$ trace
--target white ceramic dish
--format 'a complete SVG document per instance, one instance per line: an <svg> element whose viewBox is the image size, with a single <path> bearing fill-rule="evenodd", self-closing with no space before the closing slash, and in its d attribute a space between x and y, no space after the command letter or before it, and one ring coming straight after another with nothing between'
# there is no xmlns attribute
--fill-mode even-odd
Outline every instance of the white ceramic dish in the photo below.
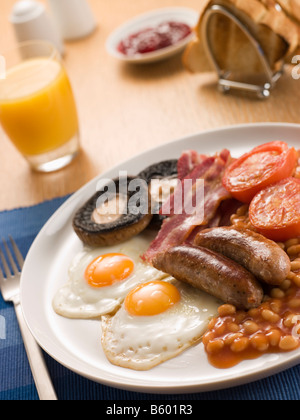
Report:
<svg viewBox="0 0 300 420"><path fill-rule="evenodd" d="M109 37L106 43L106 48L110 55L122 61L130 63L149 63L163 60L181 52L194 37L194 33L175 45L154 52L143 54L139 54L132 56L126 56L118 51L118 46L121 41L131 35L143 29L157 25L165 21L177 21L185 23L194 28L198 21L200 13L191 9L177 7L179 8L168 8L158 9L148 13L139 16L127 22L114 31Z"/></svg>
<svg viewBox="0 0 300 420"><path fill-rule="evenodd" d="M101 327L99 321L81 321L65 319L55 314L52 308L52 299L58 288L66 283L68 267L73 257L83 247L72 228L72 218L77 209L95 193L97 183L102 177L111 178L118 176L120 170L126 170L131 174L137 174L147 166L161 160L179 157L182 151L188 149L195 149L202 153L214 153L225 147L231 150L234 156L238 156L255 146L271 140L283 140L299 149L300 126L285 124L254 124L226 128L202 133L181 139L146 152L121 164L92 181L72 196L54 215L44 227L34 242L26 260L23 272L21 286L21 297L25 318L35 338L46 352L63 365L75 372L94 381L114 387L140 392L163 393L187 393L214 390L238 385L260 379L291 367L300 362L300 351L284 354L270 354L251 361L246 361L229 370L219 370L209 365L202 343L188 350L180 356L146 372L138 372L113 366L107 360L101 348Z"/></svg>

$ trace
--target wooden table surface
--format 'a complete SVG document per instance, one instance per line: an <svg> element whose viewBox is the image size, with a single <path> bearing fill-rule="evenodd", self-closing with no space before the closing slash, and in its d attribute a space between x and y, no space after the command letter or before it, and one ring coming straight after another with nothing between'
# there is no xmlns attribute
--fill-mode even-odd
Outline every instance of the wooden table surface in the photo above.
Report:
<svg viewBox="0 0 300 420"><path fill-rule="evenodd" d="M99 24L97 31L87 39L66 44L67 52L65 62L74 89L80 118L82 150L79 157L67 168L56 173L46 175L33 173L0 128L0 210L4 210L31 205L59 196L74 192L92 178L116 164L151 147L191 134L205 130L233 124L263 122L285 122L300 123L299 105L300 101L300 81L294 81L289 70L281 80L269 100L263 101L235 96L223 96L216 88L216 75L208 73L192 75L184 69L180 57L175 57L165 62L144 66L133 66L121 64L115 59L110 57L105 50L105 42L109 34L123 22L139 14L156 8L176 6L190 7L201 11L201 0L131 0L127 3L123 0L89 0ZM0 21L0 53L15 44L14 33L8 18L15 0L6 0L1 2Z"/></svg>

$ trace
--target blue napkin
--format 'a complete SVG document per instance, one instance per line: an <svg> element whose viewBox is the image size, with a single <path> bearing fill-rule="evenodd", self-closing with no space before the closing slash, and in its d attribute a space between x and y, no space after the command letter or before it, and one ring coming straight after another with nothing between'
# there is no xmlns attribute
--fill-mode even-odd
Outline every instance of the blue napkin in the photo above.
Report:
<svg viewBox="0 0 300 420"><path fill-rule="evenodd" d="M300 400L300 365L294 368L266 379L251 384L224 390L205 393L182 395L156 395L130 392L104 386L81 377L65 368L45 354L45 357L59 400L97 400L114 402L119 401L189 401L196 405L196 401L207 400ZM0 296L0 400L38 400L38 397L27 359L14 311L13 306L3 301ZM0 237L7 238L10 234L14 238L25 257L35 237L46 222L56 210L68 197L63 197L34 206L0 213Z"/></svg>

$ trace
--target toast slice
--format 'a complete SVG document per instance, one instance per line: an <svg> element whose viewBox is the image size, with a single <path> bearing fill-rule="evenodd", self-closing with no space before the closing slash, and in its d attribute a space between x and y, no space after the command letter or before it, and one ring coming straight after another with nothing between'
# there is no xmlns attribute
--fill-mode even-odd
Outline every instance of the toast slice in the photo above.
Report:
<svg viewBox="0 0 300 420"><path fill-rule="evenodd" d="M277 0L277 3L287 15L296 25L298 33L299 40L298 43L296 54L300 54L300 0Z"/></svg>
<svg viewBox="0 0 300 420"><path fill-rule="evenodd" d="M278 70L281 63L295 51L299 42L298 30L295 24L281 11L276 8L273 0L219 0L209 2L200 19L196 28L197 40L192 42L186 50L183 59L186 68L192 72L206 71L211 67L207 62L207 55L205 54L202 39L202 24L205 12L213 4L217 4L224 7L231 12L247 27L250 32L259 43L266 57L270 67L274 72ZM242 30L230 19L222 15L214 14L210 22L208 34L212 50L220 68L242 74L247 70L248 76L262 73L262 63L256 50Z"/></svg>
<svg viewBox="0 0 300 420"><path fill-rule="evenodd" d="M281 7L287 14L288 15L293 18L300 24L300 0L277 0L277 2Z"/></svg>

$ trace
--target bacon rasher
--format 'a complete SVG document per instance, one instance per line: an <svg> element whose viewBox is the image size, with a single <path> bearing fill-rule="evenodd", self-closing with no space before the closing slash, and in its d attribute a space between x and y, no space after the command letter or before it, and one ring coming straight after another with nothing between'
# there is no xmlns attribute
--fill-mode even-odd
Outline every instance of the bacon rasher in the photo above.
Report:
<svg viewBox="0 0 300 420"><path fill-rule="evenodd" d="M186 176L182 181L182 185L178 187L168 201L163 207L161 211L162 214L169 216L164 222L161 229L156 238L142 258L146 261L150 263L157 253L163 252L172 247L180 245L189 239L195 229L201 226L206 227L212 222L222 201L232 198L222 184L222 178L225 170L231 159L229 150L224 150L220 153L213 157L200 157L201 163L192 169L191 173ZM180 200L185 201L183 196L184 190L183 183L188 179L192 181L190 184L191 188L187 192L192 195L192 200L195 204L195 197L197 193L197 180L202 179L204 183L204 196L202 193L202 201L197 204L204 209L204 213L195 207L192 214L187 214L184 210L184 205L181 214L175 214L175 203L178 202L178 194L181 194Z"/></svg>
<svg viewBox="0 0 300 420"><path fill-rule="evenodd" d="M184 152L183 152L179 160L178 161L178 180L182 180L188 176L193 170L205 160L208 156L204 155L199 155L196 151L192 150L188 150Z"/></svg>

